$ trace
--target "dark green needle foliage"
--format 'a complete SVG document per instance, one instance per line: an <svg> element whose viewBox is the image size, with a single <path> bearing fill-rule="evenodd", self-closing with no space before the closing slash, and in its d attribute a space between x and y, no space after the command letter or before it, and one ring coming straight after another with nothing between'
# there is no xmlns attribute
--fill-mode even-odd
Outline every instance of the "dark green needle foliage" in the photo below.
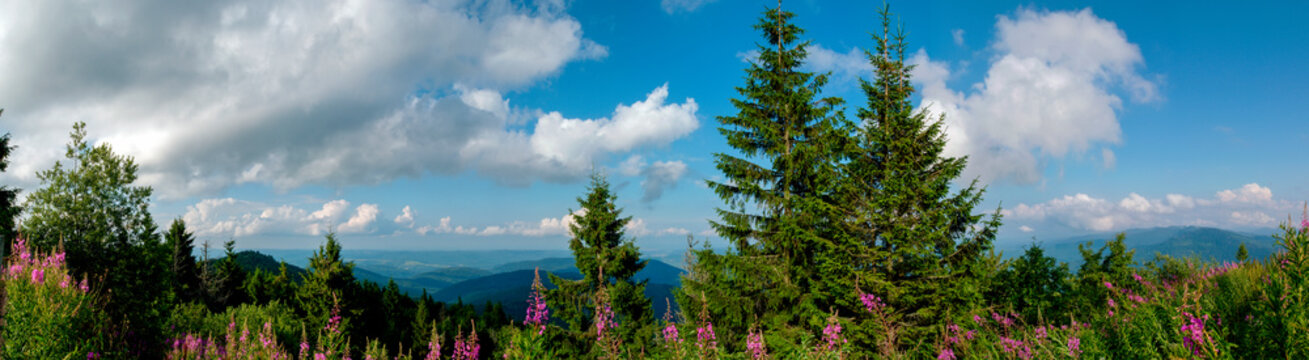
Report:
<svg viewBox="0 0 1309 360"><path fill-rule="evenodd" d="M966 159L947 157L943 154L947 140L943 131L944 118L914 108L911 98L915 90L911 84L912 66L904 62L907 45L903 29L893 29L889 7L881 11L881 28L873 36L874 48L865 52L874 71L874 79L860 81L868 103L857 112L861 123L850 146L841 204L847 205L845 217L854 244L846 244L848 260L826 266L828 271L853 273L839 278L859 280L859 289L883 297L906 326L900 344L918 343L939 332L934 328L961 317L982 304L982 279L989 278L989 254L999 221L998 211L987 219L973 210L982 200L983 189L978 188L976 179L962 188L953 185L965 168ZM836 293L854 290L834 285L828 291Z"/></svg>
<svg viewBox="0 0 1309 360"><path fill-rule="evenodd" d="M568 244L574 255L576 266L584 278L577 280L568 280L550 273L550 281L559 287L547 292L546 297L554 317L568 324L569 334L562 356L572 357L585 356L591 344L583 339L587 334L594 335L593 321L594 310L593 295L603 285L610 297L611 305L619 323L619 330L623 338L650 341L654 335L652 324L653 319L651 300L645 297L645 287L648 280L634 281L633 276L647 265L633 241L625 236L624 229L632 218L622 216L622 210L615 205L616 196L611 192L609 183L601 174L593 174L586 196L577 198L580 207L570 227L572 238ZM655 346L651 343L638 345Z"/></svg>
<svg viewBox="0 0 1309 360"><path fill-rule="evenodd" d="M735 152L714 154L716 166L723 173L724 181L708 181L708 185L727 205L717 210L719 219L710 225L733 246L729 252L719 254L707 249L696 251L692 275L684 280L679 303L683 309L699 309L706 298L720 338L731 349L741 348L745 332L754 323L761 323L765 330L785 330L785 338L822 323L827 310L816 305L812 296L804 291L824 274L814 268L820 248L830 247L840 228L835 221L834 192L845 122L838 108L843 102L840 98L820 97L828 75L802 71L809 42L799 40L804 31L793 20L793 13L769 8L755 27L764 38L757 46L758 54L746 70L745 84L736 89L740 97L732 100L737 114L719 117L719 129Z"/></svg>
<svg viewBox="0 0 1309 360"><path fill-rule="evenodd" d="M196 259L194 255L194 236L186 227L185 223L180 219L175 219L171 224L168 231L165 235L165 247L171 249L171 260L172 290L178 303L183 303L202 300L202 289Z"/></svg>
<svg viewBox="0 0 1309 360"><path fill-rule="evenodd" d="M1006 312L1012 312L1021 315L1024 321L1029 324L1058 322L1066 319L1069 309L1068 305L1073 300L1072 285L1067 264L1059 262L1052 257L1046 256L1044 250L1035 243L1028 247L1023 256L1011 261L1000 271L996 274L993 285L988 292L988 297L992 303L1007 307Z"/></svg>

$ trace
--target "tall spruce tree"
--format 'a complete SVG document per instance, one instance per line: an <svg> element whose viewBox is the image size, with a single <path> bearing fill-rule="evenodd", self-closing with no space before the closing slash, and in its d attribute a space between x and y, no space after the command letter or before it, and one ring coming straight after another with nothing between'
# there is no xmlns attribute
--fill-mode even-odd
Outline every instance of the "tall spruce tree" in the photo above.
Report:
<svg viewBox="0 0 1309 360"><path fill-rule="evenodd" d="M577 280L569 280L550 273L550 281L559 287L547 292L546 297L554 316L568 324L572 338L569 343L573 349L564 349L562 356L582 356L591 342L584 340L585 334L594 334L592 319L594 312L593 296L601 285L605 287L618 320L620 334L625 339L652 339L653 314L651 302L645 295L646 280L635 281L634 277L649 261L641 259L640 251L633 241L625 236L624 228L632 218L623 216L615 203L616 197L610 190L610 185L602 174L592 174L587 194L577 199L580 207L570 227L572 238L568 244L574 255L576 266L584 278ZM649 347L654 344L643 344Z"/></svg>
<svg viewBox="0 0 1309 360"><path fill-rule="evenodd" d="M993 263L988 257L999 221L999 209L988 218L972 211L982 200L983 189L975 181L953 190L952 184L965 168L966 158L945 157L943 153L947 140L943 131L944 116L935 117L924 110L915 110L911 100L914 89L910 81L913 66L905 63L906 41L902 27L893 32L889 7L881 9L881 30L873 35L876 48L865 52L876 76L871 80L860 80L868 103L856 113L862 122L850 144L842 200L852 245L845 266L830 266L853 273L842 279L858 279L857 289L883 297L904 327L900 344L920 343L938 332L936 328L982 304L983 281ZM829 292L854 292L841 284L833 284ZM862 304L848 304L855 309L862 308ZM844 301L857 302L852 296Z"/></svg>
<svg viewBox="0 0 1309 360"><path fill-rule="evenodd" d="M341 327L348 336L353 329L349 320L356 315L353 298L359 291L353 274L354 262L344 262L341 257L341 246L334 233L327 233L326 242L315 251L309 260L309 266L296 293L297 309L307 323L320 328L326 324L331 316L334 306L340 306L340 315L346 318Z"/></svg>
<svg viewBox="0 0 1309 360"><path fill-rule="evenodd" d="M194 247L194 236L186 227L184 222L180 219L175 219L171 224L168 231L165 235L165 246L171 250L171 256L172 290L178 302L183 303L202 300L202 289L195 256L193 255Z"/></svg>
<svg viewBox="0 0 1309 360"><path fill-rule="evenodd" d="M765 41L757 45L758 54L746 70L745 84L737 88L740 98L731 100L738 114L719 117L720 131L735 152L714 154L717 168L723 173L724 181L707 181L708 185L727 205L717 210L719 220L710 223L714 230L733 246L724 254L708 249L694 251L695 260L677 299L682 309L698 309L707 305L719 337L729 349L740 349L745 332L755 323L785 339L798 339L801 331L818 332L828 311L809 290L818 279L827 275L816 269L818 249L829 247L840 237L833 197L847 124L839 108L844 101L834 97L820 97L828 75L802 71L809 43L798 39L805 31L795 24L792 13L770 8L755 26ZM775 348L783 344L768 344Z"/></svg>

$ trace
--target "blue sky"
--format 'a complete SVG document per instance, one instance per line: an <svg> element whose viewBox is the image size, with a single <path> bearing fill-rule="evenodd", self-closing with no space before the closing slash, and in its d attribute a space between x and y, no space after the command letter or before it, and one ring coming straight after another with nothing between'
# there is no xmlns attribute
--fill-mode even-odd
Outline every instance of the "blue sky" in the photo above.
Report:
<svg viewBox="0 0 1309 360"><path fill-rule="evenodd" d="M649 251L681 251L687 235L709 239L707 221L721 202L701 184L717 176L711 154L730 151L718 134L716 117L734 113L730 104L759 35L751 27L771 1L428 1L216 1L190 7L154 0L111 1L88 6L60 0L4 2L0 10L0 131L10 132L19 148L0 182L31 190L40 186L34 174L60 158L72 122L86 121L90 136L138 159L143 182L157 191L152 210L158 220L182 218L206 240L235 239L241 248L309 248L330 228L340 233L346 247L362 249L566 249L566 226L592 168L608 173L626 213L635 219L628 233ZM1309 5L1289 1L1256 7L1200 2L913 2L892 2L892 10L908 31L921 108L946 116L951 154L970 156L967 179L980 178L989 188L981 212L1003 207L1006 220L999 241L1009 243L1152 226L1201 225L1264 233L1288 216L1298 217L1309 191L1303 159L1309 138L1309 103L1302 101L1309 78L1309 32L1296 16L1309 12ZM826 93L846 98L850 115L865 102L856 81L871 76L860 50L871 45L878 1L792 1L784 3L811 42L809 70L833 73Z"/></svg>

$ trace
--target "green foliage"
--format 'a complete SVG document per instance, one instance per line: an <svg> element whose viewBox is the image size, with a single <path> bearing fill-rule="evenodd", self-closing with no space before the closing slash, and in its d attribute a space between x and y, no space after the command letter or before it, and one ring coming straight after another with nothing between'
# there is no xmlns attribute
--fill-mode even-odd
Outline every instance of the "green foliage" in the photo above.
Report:
<svg viewBox="0 0 1309 360"><path fill-rule="evenodd" d="M1239 246L1239 247L1236 253L1236 257L1237 261L1241 262L1245 262L1248 258L1249 254L1243 241Z"/></svg>
<svg viewBox="0 0 1309 360"><path fill-rule="evenodd" d="M175 219L171 224L168 231L164 236L166 248L171 249L171 276L170 280L171 288L177 302L182 303L203 300L204 289L201 284L196 259L193 254L194 248L194 236L186 227L184 222L180 219Z"/></svg>
<svg viewBox="0 0 1309 360"><path fill-rule="evenodd" d="M326 235L326 242L315 251L309 261L308 272L296 293L298 311L305 318L307 323L316 328L325 326L329 319L329 315L339 303L348 315L353 315L350 297L356 285L353 273L353 263L344 263L340 255L341 247L333 232ZM350 330L346 328L341 330L347 334Z"/></svg>
<svg viewBox="0 0 1309 360"><path fill-rule="evenodd" d="M40 359L83 358L92 353L102 353L108 340L101 328L105 318L93 293L87 292L85 280L79 281L72 276L65 265L63 253L44 253L27 247L20 238L11 246L15 253L4 265L2 280L6 286L6 300L0 314L4 315L4 326L0 328L0 358L13 359Z"/></svg>
<svg viewBox="0 0 1309 360"><path fill-rule="evenodd" d="M962 174L967 159L944 157L945 140L943 116L933 118L925 111L915 109L911 99L915 90L911 84L912 65L906 63L905 53L908 46L902 29L892 33L891 15L888 7L881 11L881 29L872 35L876 48L865 52L875 73L873 80L860 80L868 103L857 112L862 122L847 150L849 159L844 168L847 178L842 183L842 202L850 239L838 249L840 263L845 263L842 279L858 279L860 283L838 282L831 285L831 293L852 294L856 285L864 291L881 296L901 315L905 325L902 344L910 344L929 339L940 331L937 327L982 306L983 281L990 276L987 256L999 224L999 209L987 219L972 211L982 200L983 190L977 187L977 181L954 191L951 184ZM838 303L852 311L859 307L849 295L839 298Z"/></svg>
<svg viewBox="0 0 1309 360"><path fill-rule="evenodd" d="M211 308L216 310L239 305L244 303L246 299L246 292L243 288L247 275L244 269L238 264L234 247L234 241L230 240L224 243L225 256L215 264L215 277L210 280L214 281L209 285Z"/></svg>
<svg viewBox="0 0 1309 360"><path fill-rule="evenodd" d="M833 194L839 174L837 165L847 123L838 108L844 101L834 97L820 98L828 76L802 71L809 42L798 39L804 32L793 20L794 14L777 9L768 9L755 26L764 39L757 46L758 54L746 70L745 85L735 88L741 97L731 100L738 113L719 117L719 131L736 152L714 154L715 163L725 179L706 183L727 206L717 210L719 220L710 223L714 230L732 245L732 251L717 254L707 250L694 252L696 268L707 273L683 279L684 294L677 296L681 308L699 308L705 296L712 305L709 309L728 349L741 349L744 334L752 324L762 323L765 329L781 331L815 331L825 316L813 297L833 294L805 292L818 279L831 274L816 266L825 262L817 257L835 252L818 252L836 241L838 235Z"/></svg>
<svg viewBox="0 0 1309 360"><path fill-rule="evenodd" d="M149 187L135 186L137 166L130 157L115 154L107 143L92 147L87 141L84 123L76 123L64 156L71 165L58 162L50 169L36 174L43 186L28 197L25 207L30 215L23 223L23 232L34 244L44 248L62 247L66 252L70 271L77 277L88 276L107 299L106 310L117 327L114 331L128 335L124 349L134 355L152 357L161 356L156 345L163 342L160 326L169 306L169 262L171 250L161 242L148 208L151 191Z"/></svg>
<svg viewBox="0 0 1309 360"><path fill-rule="evenodd" d="M565 344L583 345L583 339L593 333L592 317L595 311L593 295L603 287L610 294L613 308L620 324L618 331L626 338L639 340L653 337L651 302L645 295L645 287L648 280L634 281L633 276L647 265L647 261L640 260L640 252L632 240L625 237L624 228L631 218L621 216L622 210L615 205L616 196L610 190L610 184L598 173L593 175L586 195L577 199L580 207L570 227L572 238L568 244L574 255L576 266L584 278L577 280L568 280L550 273L550 281L558 287L547 292L546 298L557 317L568 325L570 341ZM561 356L576 357L588 352L585 346L569 346Z"/></svg>
<svg viewBox="0 0 1309 360"><path fill-rule="evenodd" d="M1109 295L1109 289L1104 285L1108 283L1123 286L1131 286L1136 282L1132 280L1134 261L1134 250L1128 250L1124 243L1125 235L1120 233L1116 236L1115 240L1107 242L1098 250L1092 251L1090 242L1077 246L1083 257L1083 263L1077 274L1077 285L1076 289L1079 301L1076 311L1079 315L1089 315L1105 303ZM1178 279L1165 279L1175 281Z"/></svg>
<svg viewBox="0 0 1309 360"><path fill-rule="evenodd" d="M1069 310L1066 306L1074 296L1067 264L1059 263L1053 258L1045 255L1044 251L1036 243L1028 247L1023 256L1008 263L1007 267L998 272L995 276L994 283L988 292L988 297L991 301L1021 315L1024 321L1031 323L1043 323L1047 320L1064 320Z"/></svg>

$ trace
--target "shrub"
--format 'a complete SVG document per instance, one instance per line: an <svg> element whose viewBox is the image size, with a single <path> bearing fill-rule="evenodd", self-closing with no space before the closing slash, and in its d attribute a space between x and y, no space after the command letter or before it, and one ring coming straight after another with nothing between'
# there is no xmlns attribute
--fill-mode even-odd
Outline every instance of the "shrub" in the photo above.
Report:
<svg viewBox="0 0 1309 360"><path fill-rule="evenodd" d="M7 293L4 312L5 320L3 331L4 346L1 358L39 359L84 358L98 357L105 348L101 330L106 318L96 299L90 294L86 280L76 280L69 274L62 251L44 253L28 247L24 239L20 238L12 245L13 255L2 273Z"/></svg>

